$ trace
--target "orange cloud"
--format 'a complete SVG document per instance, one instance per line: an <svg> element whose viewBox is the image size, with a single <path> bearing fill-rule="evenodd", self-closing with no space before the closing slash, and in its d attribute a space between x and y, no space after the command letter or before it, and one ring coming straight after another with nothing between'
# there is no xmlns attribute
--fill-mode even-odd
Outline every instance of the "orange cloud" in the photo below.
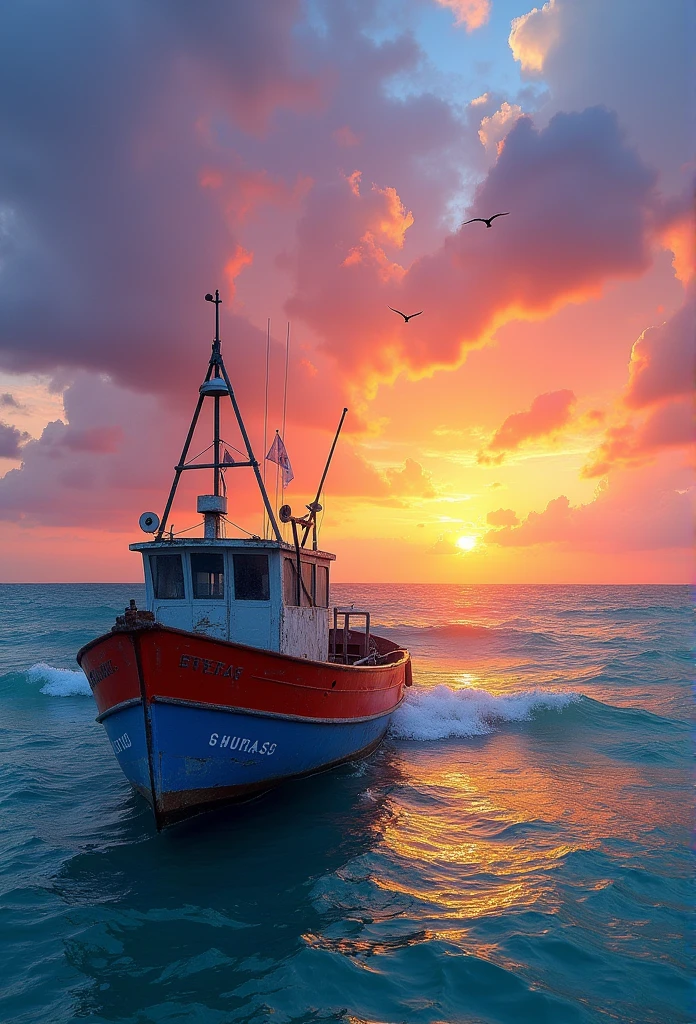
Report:
<svg viewBox="0 0 696 1024"><path fill-rule="evenodd" d="M431 475L423 470L422 466L415 460L407 458L401 469L389 469L385 472L392 491L397 494L418 496L424 498L434 498L436 493L432 483Z"/></svg>
<svg viewBox="0 0 696 1024"><path fill-rule="evenodd" d="M253 252L244 249L241 244L237 244L232 257L228 259L224 267L224 273L228 283L228 289L229 301L232 302L236 291L236 278L246 266L250 265L253 261Z"/></svg>
<svg viewBox="0 0 696 1024"><path fill-rule="evenodd" d="M402 373L417 378L460 365L469 349L487 343L498 328L514 319L539 319L567 303L598 295L606 279L638 276L651 261L651 212L658 203L654 175L624 143L615 116L599 107L576 114L558 114L539 132L528 117L520 117L507 136L503 150L476 193L469 217L510 210L510 216L496 222L490 232L481 224L465 225L447 237L440 248L405 267L390 262L383 249L400 241L412 219L394 190L379 188L360 193L357 174L352 175L347 190L343 182L312 189L299 225L294 291L285 308L317 332L321 349L335 357L347 379L365 394ZM386 306L412 311L426 308L423 316L405 326ZM337 249L346 254L337 261Z"/></svg>
<svg viewBox="0 0 696 1024"><path fill-rule="evenodd" d="M686 469L667 466L620 473L605 485L598 488L593 501L573 507L565 494L550 501L542 513L532 511L519 525L490 531L483 537L486 543L509 547L555 544L561 548L611 553L666 548L690 549L693 537L690 485L690 475Z"/></svg>
<svg viewBox="0 0 696 1024"><path fill-rule="evenodd" d="M576 402L576 397L572 391L565 389L536 396L529 410L510 415L496 431L486 447L477 455L477 461L481 464L499 464L509 452L518 448L524 441L552 435L569 422Z"/></svg>
<svg viewBox="0 0 696 1024"><path fill-rule="evenodd" d="M390 260L380 242L400 248L404 245L405 233L414 221L413 214L405 209L395 189L391 187L381 188L373 184L371 192L365 197L361 197L360 188L361 172L356 170L351 175L346 177L351 193L358 199L363 199L365 218L368 228L360 238L358 243L350 249L341 266L347 268L354 267L360 264L373 267L382 282L400 281L406 272L400 264Z"/></svg>
<svg viewBox="0 0 696 1024"><path fill-rule="evenodd" d="M692 400L679 401L669 401L655 407L643 422L636 424L630 422L611 427L607 430L603 441L590 462L580 471L583 478L593 478L605 475L615 466L635 466L651 461L665 449L690 445L694 440L694 409Z"/></svg>
<svg viewBox="0 0 696 1024"><path fill-rule="evenodd" d="M360 197L360 185L362 177L362 172L356 169L350 175L344 176L349 186L351 191L356 197Z"/></svg>
<svg viewBox="0 0 696 1024"><path fill-rule="evenodd" d="M372 224L375 233L398 248L403 247L406 231L414 224L414 218L412 212L406 210L397 193L393 187L380 188L373 184L372 191L382 200L375 204L375 212Z"/></svg>
<svg viewBox="0 0 696 1024"><path fill-rule="evenodd" d="M452 10L455 16L455 22L456 26L464 25L468 33L481 27L488 22L491 9L491 0L435 0L439 5Z"/></svg>
<svg viewBox="0 0 696 1024"><path fill-rule="evenodd" d="M401 280L406 272L404 267L389 259L383 248L376 244L373 234L368 231L361 238L359 244L352 248L341 265L346 268L362 264L374 266L381 280L385 282Z"/></svg>
<svg viewBox="0 0 696 1024"><path fill-rule="evenodd" d="M517 514L511 509L503 509L502 507L497 510L487 513L486 520L488 524L495 527L511 527L519 524L519 520Z"/></svg>
<svg viewBox="0 0 696 1024"><path fill-rule="evenodd" d="M696 225L691 215L681 221L669 227L663 232L662 239L664 246L673 252L673 265L676 277L685 284L691 280L696 272Z"/></svg>

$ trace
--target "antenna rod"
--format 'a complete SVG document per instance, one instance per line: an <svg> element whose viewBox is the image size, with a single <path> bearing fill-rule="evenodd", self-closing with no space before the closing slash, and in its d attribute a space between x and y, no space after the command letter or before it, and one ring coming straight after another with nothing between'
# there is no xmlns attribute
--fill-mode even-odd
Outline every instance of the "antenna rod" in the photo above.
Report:
<svg viewBox="0 0 696 1024"><path fill-rule="evenodd" d="M348 410L346 406L343 410L327 460L319 485L313 506L318 504L324 484L343 423ZM302 548L305 544L311 527L311 521L305 528L302 540ZM310 519L314 520L316 516L316 509L312 509Z"/></svg>
<svg viewBox="0 0 696 1024"><path fill-rule="evenodd" d="M270 317L267 317L267 324L265 383L264 422L263 445L263 470L262 474L263 478L264 486L266 481L266 460L265 456L267 451L267 434L268 412L269 374L270 340ZM265 540L267 535L266 520L266 516L264 510L263 523L263 535Z"/></svg>
<svg viewBox="0 0 696 1024"><path fill-rule="evenodd" d="M214 397L214 487L213 492L216 497L220 494L220 397L217 393ZM219 362L221 358L220 322L219 307L222 301L219 295L220 290L216 289L214 298L215 308L215 338L213 344L214 374L215 378L220 378Z"/></svg>

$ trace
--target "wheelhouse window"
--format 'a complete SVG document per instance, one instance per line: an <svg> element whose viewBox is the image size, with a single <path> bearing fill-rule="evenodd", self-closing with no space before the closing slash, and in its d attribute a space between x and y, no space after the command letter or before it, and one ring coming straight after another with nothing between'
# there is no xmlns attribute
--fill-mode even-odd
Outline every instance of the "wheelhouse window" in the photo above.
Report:
<svg viewBox="0 0 696 1024"><path fill-rule="evenodd" d="M314 603L314 564L303 560L301 563L302 582L301 593L301 605L305 607L311 607Z"/></svg>
<svg viewBox="0 0 696 1024"><path fill-rule="evenodd" d="M150 565L153 583L155 598L159 600L179 600L184 599L184 580L181 554L167 553L162 553L150 556Z"/></svg>
<svg viewBox="0 0 696 1024"><path fill-rule="evenodd" d="M224 599L224 557L222 553L197 553L190 556L193 585L193 595L195 599L205 599L220 600Z"/></svg>
<svg viewBox="0 0 696 1024"><path fill-rule="evenodd" d="M329 603L329 571L328 566L317 564L316 570L315 604L319 607L328 607Z"/></svg>
<svg viewBox="0 0 696 1024"><path fill-rule="evenodd" d="M235 600L268 601L270 597L268 555L264 553L246 553L233 555Z"/></svg>
<svg viewBox="0 0 696 1024"><path fill-rule="evenodd" d="M284 604L293 606L298 604L297 583L297 575L295 563L292 558L286 557L283 560L283 588Z"/></svg>
<svg viewBox="0 0 696 1024"><path fill-rule="evenodd" d="M328 567L319 565L304 559L301 563L301 579L299 601L298 597L296 560L287 556L283 561L283 596L285 604L297 606L298 602L302 607L328 607L329 592L328 587L329 576Z"/></svg>

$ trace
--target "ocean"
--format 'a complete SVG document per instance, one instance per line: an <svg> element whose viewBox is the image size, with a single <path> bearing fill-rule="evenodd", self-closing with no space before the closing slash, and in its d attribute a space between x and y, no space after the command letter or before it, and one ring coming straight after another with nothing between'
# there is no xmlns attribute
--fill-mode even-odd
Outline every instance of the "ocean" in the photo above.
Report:
<svg viewBox="0 0 696 1024"><path fill-rule="evenodd" d="M250 804L205 815L157 835L149 809L123 778L74 657L80 645L107 629L132 596L143 603L142 585L0 585L0 951L0 1020L5 1024L59 1024L63 1022L345 1024L605 1024L693 1022L692 694L693 612L689 589L669 586L335 586L331 600L371 609L374 628L412 650L415 681L382 746L365 761L284 786Z"/></svg>

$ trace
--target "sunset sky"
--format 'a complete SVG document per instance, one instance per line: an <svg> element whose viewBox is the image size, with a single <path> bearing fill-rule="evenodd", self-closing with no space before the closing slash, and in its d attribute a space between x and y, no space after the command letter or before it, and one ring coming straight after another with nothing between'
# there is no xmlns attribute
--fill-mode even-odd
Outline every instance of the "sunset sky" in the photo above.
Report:
<svg viewBox="0 0 696 1024"><path fill-rule="evenodd" d="M220 288L222 349L257 457L262 458L267 322L272 335L268 443L282 424L287 325L291 322L285 441L296 477L283 496L298 515L314 494L343 406L350 409L326 486L319 546L338 554L333 580L368 582L541 583L681 583L692 579L694 285L694 3L687 0L552 0L537 9L522 0L201 0L6 0L0 15L0 581L132 581L141 579L138 515L162 510L208 362L215 315L203 294ZM229 518L253 533L262 530L261 504L249 470L228 470ZM211 491L210 475L189 473L172 515L175 532L196 524L195 495ZM231 446L242 447L229 414L221 431ZM193 443L193 455L209 444L209 417ZM508 211L491 226L466 220ZM423 314L406 323L390 307ZM275 470L268 463L269 490L275 500Z"/></svg>

